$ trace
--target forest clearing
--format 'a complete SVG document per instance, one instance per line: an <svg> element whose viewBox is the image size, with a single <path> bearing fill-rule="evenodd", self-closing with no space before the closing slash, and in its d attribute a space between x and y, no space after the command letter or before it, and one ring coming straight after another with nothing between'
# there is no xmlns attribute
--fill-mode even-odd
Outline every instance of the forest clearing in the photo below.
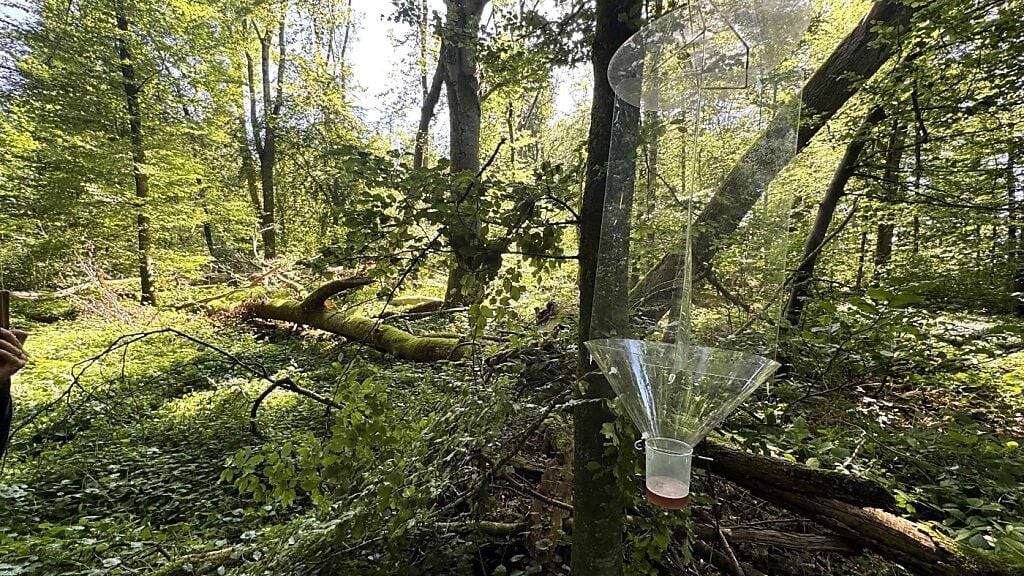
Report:
<svg viewBox="0 0 1024 576"><path fill-rule="evenodd" d="M0 447L0 575L430 575L1024 575L1024 139L1024 2L1014 0L0 0Z"/></svg>

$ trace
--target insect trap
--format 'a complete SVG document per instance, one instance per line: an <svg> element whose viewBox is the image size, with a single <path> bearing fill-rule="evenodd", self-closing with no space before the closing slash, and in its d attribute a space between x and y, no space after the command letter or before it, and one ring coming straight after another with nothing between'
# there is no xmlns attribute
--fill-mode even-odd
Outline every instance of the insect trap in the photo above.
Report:
<svg viewBox="0 0 1024 576"><path fill-rule="evenodd" d="M799 124L801 74L792 57L811 18L811 0L695 0L644 27L615 53L607 75L616 95L592 317L587 348L618 397L618 402L644 435L647 498L662 507L678 509L687 507L693 447L774 374L779 365L771 359L777 346L786 264L786 238L792 200L781 186L771 184L795 154Z"/></svg>

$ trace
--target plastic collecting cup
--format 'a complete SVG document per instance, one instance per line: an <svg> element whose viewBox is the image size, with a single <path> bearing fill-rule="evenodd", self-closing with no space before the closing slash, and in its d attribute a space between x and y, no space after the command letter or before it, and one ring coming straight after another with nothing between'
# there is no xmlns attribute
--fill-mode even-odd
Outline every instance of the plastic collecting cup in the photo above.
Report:
<svg viewBox="0 0 1024 576"><path fill-rule="evenodd" d="M655 437L645 439L646 472L645 477L646 497L654 504L665 509L680 510L688 507L693 447L682 441L670 438Z"/></svg>

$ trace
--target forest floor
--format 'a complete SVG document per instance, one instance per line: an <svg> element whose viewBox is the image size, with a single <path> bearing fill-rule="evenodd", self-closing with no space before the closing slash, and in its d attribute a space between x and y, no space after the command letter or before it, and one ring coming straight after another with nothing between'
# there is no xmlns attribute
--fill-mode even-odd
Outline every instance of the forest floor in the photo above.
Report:
<svg viewBox="0 0 1024 576"><path fill-rule="evenodd" d="M150 310L108 299L105 304L19 303L14 321L30 329L32 364L15 382L16 434L0 483L0 576L20 574L310 574L486 574L567 573L570 489L571 423L566 395L574 372L573 318L564 317L502 336L468 361L412 365L316 331L244 323L232 315ZM760 452L876 479L896 494L905 514L970 545L1024 560L1024 403L1024 352L977 356L970 334L950 338L949 326L991 325L994 319L949 316L941 334L924 334L943 355L976 359L956 370L890 374L818 396L794 382L779 382L729 422L720 436ZM696 498L694 514L728 525L816 531L809 522L759 503L736 487L700 475L694 492L718 497ZM770 574L903 574L903 570L871 556L778 552L768 547L741 545L741 553ZM684 547L637 520L630 528L631 568L640 574L663 555L685 557ZM252 405L272 380L284 378L337 404L333 408L280 388L269 394L251 422ZM456 318L416 321L416 332L451 330ZM695 549L688 573L716 574ZM171 327L219 350L161 330Z"/></svg>

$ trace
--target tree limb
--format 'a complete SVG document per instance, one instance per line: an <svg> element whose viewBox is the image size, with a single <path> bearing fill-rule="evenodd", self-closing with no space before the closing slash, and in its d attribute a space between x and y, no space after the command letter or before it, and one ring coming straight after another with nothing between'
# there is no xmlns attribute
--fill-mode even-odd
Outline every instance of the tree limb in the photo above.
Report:
<svg viewBox="0 0 1024 576"><path fill-rule="evenodd" d="M301 302L300 307L303 312L313 312L324 309L327 301L331 298L344 292L363 287L373 283L373 279L356 276L347 278L334 280L326 283L318 287Z"/></svg>

